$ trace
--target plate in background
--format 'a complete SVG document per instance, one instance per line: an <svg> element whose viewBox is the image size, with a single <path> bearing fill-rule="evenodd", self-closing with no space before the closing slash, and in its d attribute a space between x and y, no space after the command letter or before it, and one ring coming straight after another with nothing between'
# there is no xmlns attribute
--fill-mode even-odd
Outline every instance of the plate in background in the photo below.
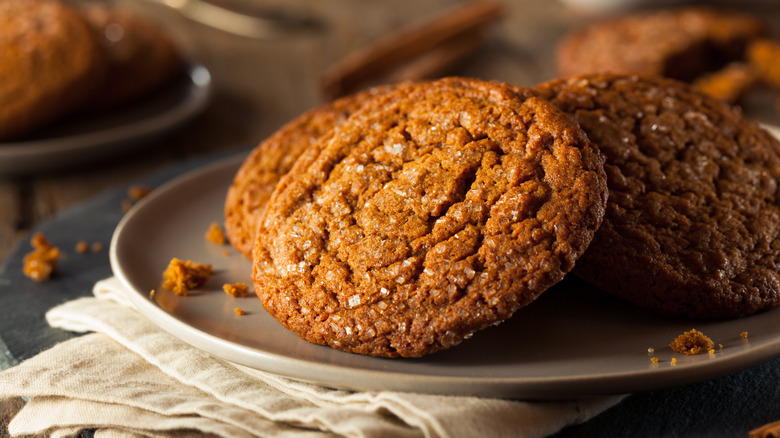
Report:
<svg viewBox="0 0 780 438"><path fill-rule="evenodd" d="M27 174L53 170L117 155L178 127L204 110L210 99L212 83L210 73L203 65L190 65L165 87L148 97L123 107L93 114L74 117L51 125L32 137L16 142L0 142L0 176Z"/></svg>

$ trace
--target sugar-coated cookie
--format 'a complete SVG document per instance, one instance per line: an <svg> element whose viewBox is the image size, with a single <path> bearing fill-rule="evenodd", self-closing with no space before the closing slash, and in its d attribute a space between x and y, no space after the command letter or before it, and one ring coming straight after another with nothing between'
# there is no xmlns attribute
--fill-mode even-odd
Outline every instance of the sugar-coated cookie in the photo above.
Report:
<svg viewBox="0 0 780 438"><path fill-rule="evenodd" d="M339 99L308 111L286 124L254 148L243 162L227 192L225 207L225 227L227 236L232 246L250 259L254 243L256 219L264 210L267 202L280 178L291 169L293 164L303 150L340 123L370 99L391 89L391 84L362 91Z"/></svg>
<svg viewBox="0 0 780 438"><path fill-rule="evenodd" d="M458 344L473 333L510 317L569 272L590 242L604 212L607 191L602 156L572 119L527 89L501 83L462 78L447 78L436 81L405 86L372 100L306 150L277 187L260 219L252 269L255 289L267 311L303 339L350 352L380 356L420 356Z"/></svg>
<svg viewBox="0 0 780 438"><path fill-rule="evenodd" d="M780 302L780 142L729 105L679 81L650 76L595 74L558 79L535 87L536 91L567 113L571 114L606 157L605 169L608 177L609 195L606 216L591 245L578 262L574 272L599 288L650 309L671 315L702 318L739 317L774 307Z"/></svg>

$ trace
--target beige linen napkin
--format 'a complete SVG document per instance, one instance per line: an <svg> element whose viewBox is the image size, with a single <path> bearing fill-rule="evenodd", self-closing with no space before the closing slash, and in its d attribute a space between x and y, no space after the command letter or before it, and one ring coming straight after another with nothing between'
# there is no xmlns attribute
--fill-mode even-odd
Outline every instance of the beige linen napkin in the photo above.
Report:
<svg viewBox="0 0 780 438"><path fill-rule="evenodd" d="M56 437L72 435L85 428L96 429L95 437L167 437L190 436L247 437L311 437L334 436L367 437L539 437L549 435L568 425L582 422L618 403L623 396L608 397L562 402L529 402L454 396L444 396L386 391L372 392L355 392L322 387L251 369L216 358L179 340L158 327L134 310L126 298L118 280L111 278L96 283L93 297L78 299L51 309L46 316L52 326L79 332L94 332L62 343L0 374L0 398L22 396L31 399L8 426L13 435L44 434Z"/></svg>

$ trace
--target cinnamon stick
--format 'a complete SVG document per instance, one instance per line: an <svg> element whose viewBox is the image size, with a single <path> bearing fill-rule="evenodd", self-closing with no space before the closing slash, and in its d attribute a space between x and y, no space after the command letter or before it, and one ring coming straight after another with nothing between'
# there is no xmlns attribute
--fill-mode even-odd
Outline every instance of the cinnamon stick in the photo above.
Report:
<svg viewBox="0 0 780 438"><path fill-rule="evenodd" d="M413 25L387 35L374 43L351 54L325 71L322 76L321 83L322 92L328 98L332 99L353 91L368 82L382 76L413 60L423 61L421 55L433 53L438 50L433 59L426 61L428 65L423 68L418 63L418 73L434 71L462 56L468 50L474 50L477 46L475 42L486 25L502 16L503 8L499 3L490 1L479 1L455 7L425 22ZM407 73L405 79L417 79Z"/></svg>

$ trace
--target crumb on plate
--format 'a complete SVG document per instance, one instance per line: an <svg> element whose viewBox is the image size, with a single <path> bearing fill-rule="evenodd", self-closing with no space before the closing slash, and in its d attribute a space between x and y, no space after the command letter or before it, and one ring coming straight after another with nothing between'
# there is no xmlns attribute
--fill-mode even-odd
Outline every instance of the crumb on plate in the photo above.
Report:
<svg viewBox="0 0 780 438"><path fill-rule="evenodd" d="M714 345L713 341L707 336L697 330L693 329L680 335L670 343L670 347L674 352L683 353L687 355L695 355L700 353L703 351L708 351L712 349Z"/></svg>
<svg viewBox="0 0 780 438"><path fill-rule="evenodd" d="M183 261L174 257L170 262L163 274L163 287L173 292L177 295L186 296L188 291L205 284L214 273L210 264L205 264L195 263L189 260Z"/></svg>
<svg viewBox="0 0 780 438"><path fill-rule="evenodd" d="M224 245L227 241L224 233L222 229L216 222L212 222L206 232L205 237L209 242L219 245Z"/></svg>
<svg viewBox="0 0 780 438"><path fill-rule="evenodd" d="M228 284L224 284L223 287L224 292L233 297L246 297L249 293L249 287L246 283L237 282L239 283Z"/></svg>

